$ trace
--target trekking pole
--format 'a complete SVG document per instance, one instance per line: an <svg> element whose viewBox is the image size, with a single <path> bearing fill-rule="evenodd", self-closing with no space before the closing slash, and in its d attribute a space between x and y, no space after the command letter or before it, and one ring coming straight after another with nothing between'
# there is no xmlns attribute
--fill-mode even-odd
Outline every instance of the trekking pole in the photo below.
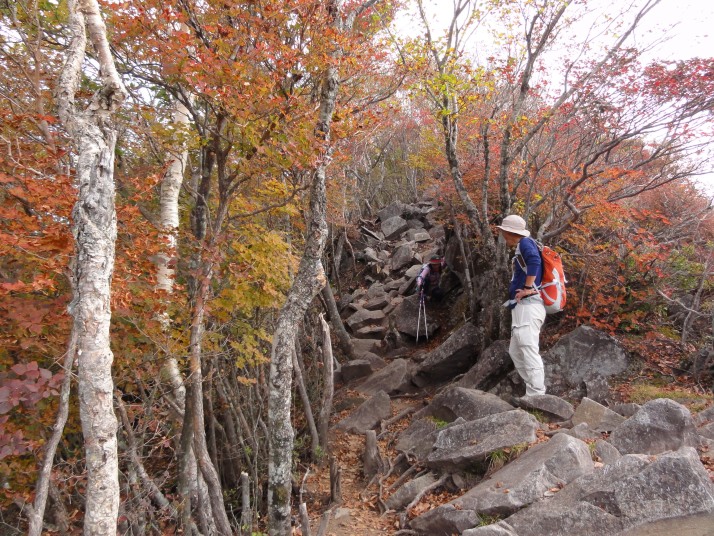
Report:
<svg viewBox="0 0 714 536"><path fill-rule="evenodd" d="M423 290L420 289L419 299L418 312L418 317L416 335L416 341L418 344L419 333L421 314L422 310L421 305L423 301Z"/></svg>
<svg viewBox="0 0 714 536"><path fill-rule="evenodd" d="M423 295L422 293L421 300L421 306L424 312L424 319L425 333L426 339L428 342L428 329L426 311L425 304L425 300Z"/></svg>

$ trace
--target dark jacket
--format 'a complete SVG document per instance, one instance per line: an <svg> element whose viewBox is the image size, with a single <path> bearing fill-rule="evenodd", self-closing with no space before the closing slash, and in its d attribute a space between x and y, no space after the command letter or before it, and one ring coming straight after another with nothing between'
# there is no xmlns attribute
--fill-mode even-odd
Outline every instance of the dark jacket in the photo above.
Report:
<svg viewBox="0 0 714 536"><path fill-rule="evenodd" d="M512 277L509 288L509 298L514 301L517 290L524 288L526 276L531 275L535 276L535 285L540 286L542 278L542 262L540 252L537 245L533 239L529 237L524 237L519 242L516 249L516 253L513 258L512 263Z"/></svg>

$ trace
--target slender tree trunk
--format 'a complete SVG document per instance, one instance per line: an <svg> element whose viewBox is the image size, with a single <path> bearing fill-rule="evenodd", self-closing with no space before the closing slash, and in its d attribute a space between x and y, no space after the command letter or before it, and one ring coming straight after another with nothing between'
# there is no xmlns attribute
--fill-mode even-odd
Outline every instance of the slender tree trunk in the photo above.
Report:
<svg viewBox="0 0 714 536"><path fill-rule="evenodd" d="M326 283L325 273L322 269L321 259L327 235L326 213L325 170L327 162L323 162L315 172L311 194L311 216L306 247L293 284L279 317L271 351L269 410L269 457L268 482L269 534L273 536L287 536L290 532L290 505L292 454L294 434L291 418L292 355L294 350L294 333L308 305Z"/></svg>
<svg viewBox="0 0 714 536"><path fill-rule="evenodd" d="M297 341L293 356L293 363L295 378L298 389L304 408L306 421L309 429L312 443L311 449L313 461L319 461L319 450L320 444L319 437L309 397L305 383L303 371L304 367L302 363L302 359L298 352Z"/></svg>
<svg viewBox="0 0 714 536"><path fill-rule="evenodd" d="M72 373L72 366L76 353L76 332L72 331L67 352L64 361L64 376L60 392L58 413L51 436L44 449L44 456L41 464L35 489L36 494L32 509L29 516L29 523L28 536L40 536L43 526L43 521L47 497L51 482L51 472L57 447L62 437L69 411L69 401Z"/></svg>
<svg viewBox="0 0 714 536"><path fill-rule="evenodd" d="M111 315L110 288L114 264L116 232L114 157L117 136L114 115L123 102L126 93L116 70L107 39L106 31L96 0L83 0L79 3L70 0L68 4L72 37L67 58L58 82L59 114L62 122L77 144L78 153L76 175L78 199L73 211L73 228L76 244L76 257L74 263L74 297L69 309L74 319L72 336L76 338L80 413L86 453L87 481L84 535L116 535L119 504L119 491L117 445L117 420L113 410L112 354L109 333ZM82 111L75 109L75 94L78 89L86 44L85 24L100 69L101 89L96 92L88 108Z"/></svg>
<svg viewBox="0 0 714 536"><path fill-rule="evenodd" d="M321 291L331 323L339 341L340 348L347 358L351 360L355 358L353 345L350 337L345 328L339 313L332 289L328 281Z"/></svg>
<svg viewBox="0 0 714 536"><path fill-rule="evenodd" d="M320 314L320 319L323 343L322 347L323 351L323 395L317 424L323 458L329 454L329 422L332 411L332 407L334 392L334 372L332 346L329 325Z"/></svg>
<svg viewBox="0 0 714 536"><path fill-rule="evenodd" d="M219 477L209 455L205 431L203 396L202 379L202 345L204 325L205 302L208 295L211 277L210 268L205 266L205 270L199 281L192 319L190 337L189 367L190 377L190 388L187 394L187 400L191 397L191 403L187 407L183 426L189 426L193 428L193 449L200 472L207 486L211 509L218 533L222 536L230 536L232 532L226 511ZM211 262L205 261L206 265Z"/></svg>

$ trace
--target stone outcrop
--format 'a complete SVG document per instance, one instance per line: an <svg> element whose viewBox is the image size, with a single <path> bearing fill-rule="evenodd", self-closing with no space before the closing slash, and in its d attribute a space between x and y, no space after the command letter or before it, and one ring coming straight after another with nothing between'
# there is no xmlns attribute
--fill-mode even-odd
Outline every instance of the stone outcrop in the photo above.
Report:
<svg viewBox="0 0 714 536"><path fill-rule="evenodd" d="M459 496L410 520L406 528L417 534L432 536L459 534L471 536L617 535L624 536L705 536L714 524L714 487L695 449L714 448L714 406L693 417L685 407L666 398L638 404L611 404L609 380L626 371L630 359L620 343L605 333L583 325L560 339L544 356L548 394L532 397L512 397L524 390L508 353L509 340L496 341L479 354L483 334L469 322L442 336L448 313L437 320L440 304L427 303L428 331L415 336L419 309L414 283L423 263L434 255L444 253L450 272L442 277L442 290L458 297L465 267L456 242L438 221L431 201L417 204L394 203L380 211L376 220L362 222L360 248L353 256L361 263L365 286L341 294L339 311L351 335L356 359L339 365L335 376L347 393L335 409L352 407L351 412L334 427L349 433L368 434L374 444L375 428L391 416L392 397L430 399L389 442L400 455L399 474L406 470L397 489L380 497L383 508L399 511L404 521L409 518L403 510L422 491L440 481L447 482L451 492L460 488ZM501 519L489 526L481 525L495 516Z"/></svg>
<svg viewBox="0 0 714 536"><path fill-rule="evenodd" d="M425 463L427 467L448 471L464 471L472 469L494 452L506 448L511 448L517 445L523 445L535 441L536 437L535 432L538 428L538 423L531 415L518 409L492 415L487 417L445 429L439 433L432 452L427 458Z"/></svg>
<svg viewBox="0 0 714 536"><path fill-rule="evenodd" d="M626 352L616 339L605 333L587 326L581 326L562 338L547 352L543 356L546 379L546 386L549 393L559 396L565 395L575 398L581 398L585 394L585 383L600 378L607 378L622 373L627 369L629 362Z"/></svg>
<svg viewBox="0 0 714 536"><path fill-rule="evenodd" d="M452 379L456 376L469 370L476 360L476 354L481 335L478 329L472 323L466 323L451 334L446 341L429 354L420 365L415 377L415 382L420 386L437 383Z"/></svg>
<svg viewBox="0 0 714 536"><path fill-rule="evenodd" d="M673 519L688 520L694 530L690 534L708 534L714 520L714 488L694 449L685 448L674 452L668 452L656 457L637 455L627 455L603 469L577 479L552 496L512 515L495 525L511 536L570 536L574 534L583 536L649 534L653 527L671 525ZM495 533L487 526L461 532L465 536L481 536ZM676 528L671 534L688 534Z"/></svg>

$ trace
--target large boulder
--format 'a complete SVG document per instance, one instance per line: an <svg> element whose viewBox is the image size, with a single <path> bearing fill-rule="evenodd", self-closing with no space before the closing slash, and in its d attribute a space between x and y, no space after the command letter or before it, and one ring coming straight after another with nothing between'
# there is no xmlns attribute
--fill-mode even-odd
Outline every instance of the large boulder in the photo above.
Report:
<svg viewBox="0 0 714 536"><path fill-rule="evenodd" d="M655 399L644 404L637 413L615 428L610 435L609 441L620 453L627 454L633 453L648 454L656 454L670 450L676 450L682 447L699 447L700 440L691 415L686 407L670 399Z"/></svg>
<svg viewBox="0 0 714 536"><path fill-rule="evenodd" d="M395 202L380 210L377 214L379 218L382 222L386 221L396 216L402 216L404 212L404 204L400 202Z"/></svg>
<svg viewBox="0 0 714 536"><path fill-rule="evenodd" d="M524 509L497 523L509 536L598 536L605 535L636 536L670 534L680 536L703 536L711 533L714 519L714 487L695 450L687 447L675 452L668 452L659 456L626 455L613 463L575 480L553 496ZM461 532L464 536L482 536L496 533L476 528ZM661 532L653 529L670 526L672 532ZM681 529L686 526L690 527L685 532ZM672 520L681 521L673 525Z"/></svg>
<svg viewBox="0 0 714 536"><path fill-rule="evenodd" d="M536 411L551 422L556 421L567 421L573 417L574 413L574 408L570 403L556 396L547 394L535 395L526 396L515 399L514 404L523 409Z"/></svg>
<svg viewBox="0 0 714 536"><path fill-rule="evenodd" d="M399 216L395 216L383 221L381 225L381 230L384 235L386 240L392 240L408 229L408 222Z"/></svg>
<svg viewBox="0 0 714 536"><path fill-rule="evenodd" d="M390 261L390 267L392 271L397 271L410 264L414 257L414 246L412 242L409 242L398 247L393 254Z"/></svg>
<svg viewBox="0 0 714 536"><path fill-rule="evenodd" d="M449 424L437 423L436 419L429 417L414 420L410 426L401 433L395 446L396 450L415 458L418 462L423 462L432 450L440 432L450 427L463 424L465 421L460 418Z"/></svg>
<svg viewBox="0 0 714 536"><path fill-rule="evenodd" d="M399 394L413 392L415 388L411 381L412 375L409 364L405 359L396 359L385 367L379 370L355 388L360 393L373 395L383 390L389 394Z"/></svg>
<svg viewBox="0 0 714 536"><path fill-rule="evenodd" d="M421 491L435 483L437 479L432 473L428 473L406 483L400 487L386 500L385 504L389 510L399 510L407 506Z"/></svg>
<svg viewBox="0 0 714 536"><path fill-rule="evenodd" d="M401 333L414 337L418 334L420 339L427 337L432 337L439 327L438 323L434 322L430 314L431 309L428 305L425 312L419 311L420 303L418 294L414 294L405 298L399 306L395 309L393 313L396 329ZM425 315L426 317L426 330L425 327Z"/></svg>
<svg viewBox="0 0 714 536"><path fill-rule="evenodd" d="M572 418L572 424L577 425L585 422L589 428L597 432L610 432L625 421L625 417L590 399L585 397L578 406Z"/></svg>
<svg viewBox="0 0 714 536"><path fill-rule="evenodd" d="M376 310L372 311L364 308L360 308L353 314L347 318L346 323L352 331L356 331L368 325L372 324L381 323L385 318L384 313L380 310Z"/></svg>
<svg viewBox="0 0 714 536"><path fill-rule="evenodd" d="M387 418L391 415L391 402L387 393L380 391L362 404L348 416L336 424L336 428L356 434L363 434L368 430L372 429L378 425L381 421Z"/></svg>
<svg viewBox="0 0 714 536"><path fill-rule="evenodd" d="M464 529L463 524L458 527L450 522L450 513L455 510L471 510L478 514L505 517L542 498L551 488L561 487L579 477L592 472L594 468L588 445L580 440L562 434L556 436L550 441L536 445L477 485L461 497L421 515L410 523L411 528L429 534L456 533Z"/></svg>
<svg viewBox="0 0 714 536"><path fill-rule="evenodd" d="M597 378L605 378L622 373L627 369L629 362L626 352L617 340L603 332L587 326L581 326L560 339L548 352L543 355L547 388L549 393L559 396L566 395L570 398L582 398L586 383L591 382Z"/></svg>
<svg viewBox="0 0 714 536"><path fill-rule="evenodd" d="M438 383L452 379L456 376L469 370L477 358L477 348L482 336L480 332L472 323L467 322L451 334L447 340L429 354L420 365L414 380L417 385L422 386Z"/></svg>
<svg viewBox="0 0 714 536"><path fill-rule="evenodd" d="M461 417L467 421L476 420L497 413L513 410L512 406L495 395L474 389L453 386L446 389L433 398L430 404L415 414L413 418L428 417L433 417L439 421L452 422Z"/></svg>
<svg viewBox="0 0 714 536"><path fill-rule="evenodd" d="M488 391L497 385L510 371L514 369L513 363L508 352L509 341L505 340L498 340L491 344L487 349L483 351L474 365L455 384L464 387Z"/></svg>
<svg viewBox="0 0 714 536"><path fill-rule="evenodd" d="M473 470L490 455L497 450L530 443L536 440L536 431L539 427L538 423L534 417L522 410L518 409L510 411L494 414L481 419L444 429L439 434L432 453L427 457L425 465L431 468L454 472Z"/></svg>
<svg viewBox="0 0 714 536"><path fill-rule="evenodd" d="M374 369L370 361L366 359L356 359L345 363L340 366L341 378L346 383L358 378L362 378L371 375Z"/></svg>

